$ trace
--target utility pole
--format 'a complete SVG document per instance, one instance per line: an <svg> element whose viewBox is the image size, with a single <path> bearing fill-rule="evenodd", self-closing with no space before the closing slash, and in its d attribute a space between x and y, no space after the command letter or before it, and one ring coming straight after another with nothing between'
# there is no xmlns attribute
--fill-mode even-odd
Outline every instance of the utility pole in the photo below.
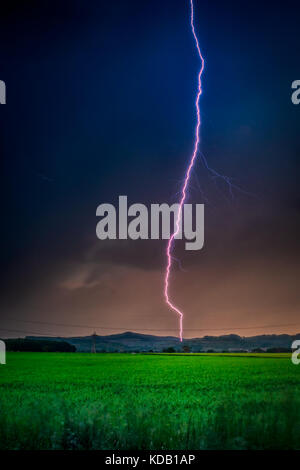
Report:
<svg viewBox="0 0 300 470"><path fill-rule="evenodd" d="M91 338L92 338L91 354L92 353L96 353L96 341L97 335L95 331L94 332Z"/></svg>

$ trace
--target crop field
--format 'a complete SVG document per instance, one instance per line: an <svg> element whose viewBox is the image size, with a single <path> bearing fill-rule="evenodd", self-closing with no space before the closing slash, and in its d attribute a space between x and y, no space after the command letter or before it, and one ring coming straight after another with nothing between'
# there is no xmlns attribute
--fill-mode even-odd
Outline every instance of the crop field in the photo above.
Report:
<svg viewBox="0 0 300 470"><path fill-rule="evenodd" d="M300 366L293 365L289 354L153 354L23 353L7 353L7 365L0 365L0 449L156 449L300 449Z"/></svg>

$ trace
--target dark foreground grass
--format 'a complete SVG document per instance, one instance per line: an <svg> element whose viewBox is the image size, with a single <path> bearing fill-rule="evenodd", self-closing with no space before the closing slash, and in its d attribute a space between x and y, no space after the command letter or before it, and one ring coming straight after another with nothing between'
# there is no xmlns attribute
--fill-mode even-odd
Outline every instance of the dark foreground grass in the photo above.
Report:
<svg viewBox="0 0 300 470"><path fill-rule="evenodd" d="M300 449L300 367L292 364L289 356L211 355L175 355L88 354L54 353L9 353L6 366L0 366L0 449L221 449Z"/></svg>

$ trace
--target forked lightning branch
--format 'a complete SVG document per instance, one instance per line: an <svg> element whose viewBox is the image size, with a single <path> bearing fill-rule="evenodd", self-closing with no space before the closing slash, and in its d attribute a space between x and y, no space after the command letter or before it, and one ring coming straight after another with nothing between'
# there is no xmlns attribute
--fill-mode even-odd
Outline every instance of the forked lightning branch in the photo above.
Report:
<svg viewBox="0 0 300 470"><path fill-rule="evenodd" d="M176 232L175 239L185 239L185 250L200 250L204 244L204 204L184 204L181 216L178 223L178 215L181 210L180 204L177 203L170 206L166 203L158 204L150 204L150 212L145 204L135 203L129 206L127 196L119 196L119 204L117 210L113 204L105 203L101 204L97 207L96 214L100 219L96 227L96 232L98 239L103 240L123 240L127 239L136 240L146 240L150 239L155 240L169 240L174 232L174 228L177 222L179 228Z"/></svg>

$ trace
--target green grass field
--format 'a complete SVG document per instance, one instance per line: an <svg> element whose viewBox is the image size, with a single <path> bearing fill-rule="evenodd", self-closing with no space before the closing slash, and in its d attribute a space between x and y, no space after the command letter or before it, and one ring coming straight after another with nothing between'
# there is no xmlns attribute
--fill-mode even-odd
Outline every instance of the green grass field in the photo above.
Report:
<svg viewBox="0 0 300 470"><path fill-rule="evenodd" d="M42 353L7 353L7 365L0 365L0 449L224 449L300 449L300 366L293 365L289 355L211 354L163 355Z"/></svg>

